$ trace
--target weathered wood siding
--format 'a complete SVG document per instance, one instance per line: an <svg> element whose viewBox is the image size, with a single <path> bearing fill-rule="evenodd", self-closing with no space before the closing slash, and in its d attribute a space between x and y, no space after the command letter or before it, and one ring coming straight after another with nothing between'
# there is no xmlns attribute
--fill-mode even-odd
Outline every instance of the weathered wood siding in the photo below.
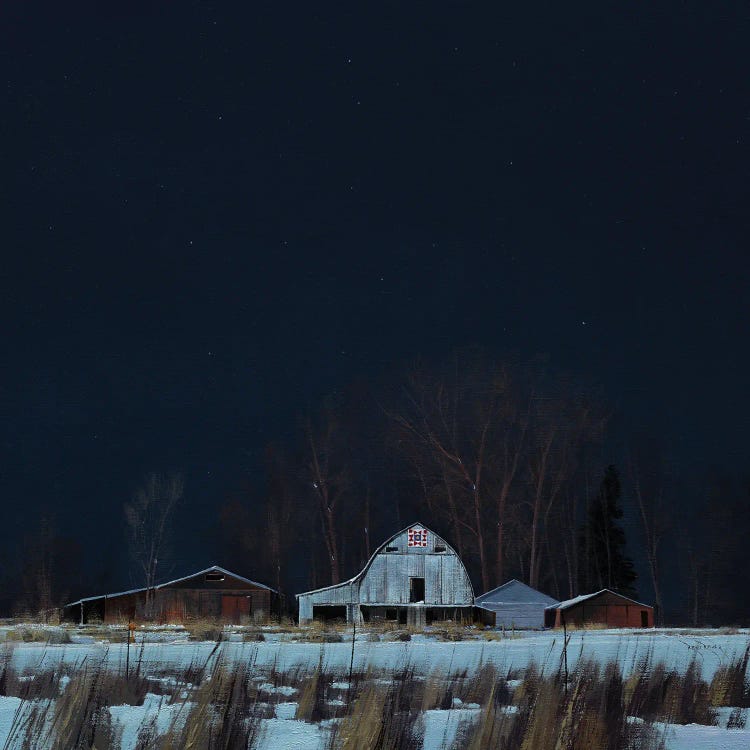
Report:
<svg viewBox="0 0 750 750"><path fill-rule="evenodd" d="M354 591L352 582L346 582L335 586L329 587L304 594L298 596L299 606L299 617L300 621L310 621L313 617L313 606L326 605L339 606L353 603L357 601L357 596Z"/></svg>
<svg viewBox="0 0 750 750"><path fill-rule="evenodd" d="M465 567L455 551L440 537L427 529L427 546L408 546L409 529L405 529L384 543L375 553L362 572L352 580L338 585L298 595L300 621L311 620L314 606L335 606L349 604L396 606L414 604L411 600L411 578L424 578L424 606L471 606L474 602L473 589ZM443 549L436 552L436 547Z"/></svg>
<svg viewBox="0 0 750 750"><path fill-rule="evenodd" d="M496 627L527 629L539 629L545 626L545 609L560 603L553 598L536 590L517 580L513 580L477 598L476 602L478 606L494 611L496 615Z"/></svg>
<svg viewBox="0 0 750 750"><path fill-rule="evenodd" d="M426 547L408 547L408 530L405 530L382 546L363 573L359 587L359 602L363 604L410 604L410 578L425 578L425 604L456 606L473 605L473 588L464 566L457 554L442 538L428 530L428 543ZM435 552L435 546L443 547L445 552ZM396 551L385 551L394 547Z"/></svg>
<svg viewBox="0 0 750 750"><path fill-rule="evenodd" d="M554 614L554 627L562 627L564 617L566 625L579 627L588 624L598 624L610 627L654 627L653 607L640 603L611 591L606 590L597 595L576 603L564 609L551 610Z"/></svg>
<svg viewBox="0 0 750 750"><path fill-rule="evenodd" d="M234 574L218 566L207 569L186 577L160 584L152 589L153 605L150 614L146 612L147 589L138 589L97 597L82 599L65 607L64 616L77 622L87 622L93 619L100 619L108 623L116 623L145 619L148 614L160 622L178 623L187 619L203 618L241 624L253 620L264 620L269 617L274 606L278 607L281 601L279 593L264 585Z"/></svg>

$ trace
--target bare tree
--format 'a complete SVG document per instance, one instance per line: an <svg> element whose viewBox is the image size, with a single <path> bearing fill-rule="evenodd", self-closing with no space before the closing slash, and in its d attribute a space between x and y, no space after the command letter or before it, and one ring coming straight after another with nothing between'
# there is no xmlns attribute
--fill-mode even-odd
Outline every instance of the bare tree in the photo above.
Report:
<svg viewBox="0 0 750 750"><path fill-rule="evenodd" d="M497 424L498 448L494 460L495 485L493 490L496 533L495 568L495 579L499 584L504 581L504 568L506 556L506 533L515 514L510 507L513 493L526 467L525 462L527 458L527 436L530 418L529 405L524 405L524 399L520 390L513 384L508 370L504 369L500 375L502 382L501 389L504 395L500 403L496 419Z"/></svg>
<svg viewBox="0 0 750 750"><path fill-rule="evenodd" d="M55 520L51 514L45 512L40 516L36 527L23 537L18 562L19 567L17 577L20 582L20 597L15 603L17 611L36 616L47 622L63 604L70 591L71 581L80 578L81 548L78 542L60 535Z"/></svg>
<svg viewBox="0 0 750 750"><path fill-rule="evenodd" d="M687 570L691 604L691 619L694 624L704 625L721 622L725 624L743 621L747 613L737 592L745 590L748 578L746 531L750 523L750 505L747 498L747 491L739 479L723 472L714 471L693 480L698 492L689 503L685 503L675 522L684 557L688 562ZM686 494L693 488L687 487Z"/></svg>
<svg viewBox="0 0 750 750"><path fill-rule="evenodd" d="M296 514L288 479L283 470L279 456L273 453L269 458L269 494L265 504L266 520L263 530L268 562L279 596L279 605L281 609L281 593L283 589L283 582L286 571L285 564L289 559L289 550L296 540L297 528L295 524Z"/></svg>
<svg viewBox="0 0 750 750"><path fill-rule="evenodd" d="M23 571L24 605L29 614L39 615L47 622L54 603L54 585L53 578L55 566L55 546L56 532L53 523L49 517L45 515L40 518L38 527L25 541L26 557Z"/></svg>
<svg viewBox="0 0 750 750"><path fill-rule="evenodd" d="M491 588L493 575L498 582L502 580L507 553L505 541L510 519L517 518L512 507L514 492L524 470L528 410L523 408L520 389L509 366L485 363L472 352L459 352L452 363L435 376L422 371L415 371L410 378L401 410L389 414L402 435L400 445L414 467L424 493L428 509L443 515L453 529L456 545L460 555L467 548L477 553L483 590Z"/></svg>
<svg viewBox="0 0 750 750"><path fill-rule="evenodd" d="M425 459L432 477L432 486L441 488L451 522L458 537L462 531L468 533L478 554L482 581L485 591L489 588L489 560L485 549L484 508L486 494L483 482L488 455L488 436L493 423L496 406L496 394L489 394L486 401L476 400L458 383L448 387L441 381L421 382L413 378L408 398L412 407L402 413L390 414L395 423L422 448L421 456Z"/></svg>
<svg viewBox="0 0 750 750"><path fill-rule="evenodd" d="M306 426L307 457L306 464L306 483L311 489L317 507L330 569L330 584L338 584L341 579L341 559L340 516L345 498L350 487L350 479L339 419L332 407L326 407L323 412L319 424L315 426L310 418Z"/></svg>
<svg viewBox="0 0 750 750"><path fill-rule="evenodd" d="M660 576L660 567L661 546L667 527L669 517L665 507L666 477L662 460L656 452L652 450L652 457L658 464L649 473L644 469L643 460L638 460L631 454L628 463L629 477L640 518L644 544L654 596L656 619L656 625L663 625L663 605ZM691 569L697 574L697 561L692 551L688 556Z"/></svg>
<svg viewBox="0 0 750 750"><path fill-rule="evenodd" d="M559 381L552 385L553 396L534 396L534 411L530 439L529 462L530 495L528 503L530 509L528 562L529 568L528 578L529 585L535 588L539 585L543 550L552 548L552 520L574 519L575 515L558 513L556 508L566 486L575 474L583 447L588 443L599 438L608 419L593 397L587 394L578 392L569 384L563 381ZM555 532L555 539L559 541L559 534Z"/></svg>
<svg viewBox="0 0 750 750"><path fill-rule="evenodd" d="M148 619L154 615L153 607L154 589L160 564L164 555L169 534L171 517L176 506L183 496L184 482L182 475L178 473L163 475L156 473L150 473L146 477L142 486L137 489L130 502L124 504L124 510L127 526L127 535L130 554L146 590L145 615Z"/></svg>

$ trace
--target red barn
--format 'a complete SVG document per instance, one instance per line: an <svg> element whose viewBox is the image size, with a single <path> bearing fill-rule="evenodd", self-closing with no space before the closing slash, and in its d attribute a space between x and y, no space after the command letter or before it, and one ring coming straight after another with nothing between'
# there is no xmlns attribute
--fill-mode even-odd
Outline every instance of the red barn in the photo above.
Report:
<svg viewBox="0 0 750 750"><path fill-rule="evenodd" d="M190 619L200 618L237 624L266 620L270 615L278 612L279 594L276 590L216 566L212 566L191 575L156 585L151 589L153 620L163 623L180 623ZM64 618L83 624L92 621L115 623L132 620L145 619L146 587L123 592L84 598L64 606Z"/></svg>
<svg viewBox="0 0 750 750"><path fill-rule="evenodd" d="M592 594L582 595L545 609L545 626L550 627L563 627L563 623L568 626L582 627L589 624L596 624L614 628L654 627L653 607L636 601L608 589L604 589Z"/></svg>

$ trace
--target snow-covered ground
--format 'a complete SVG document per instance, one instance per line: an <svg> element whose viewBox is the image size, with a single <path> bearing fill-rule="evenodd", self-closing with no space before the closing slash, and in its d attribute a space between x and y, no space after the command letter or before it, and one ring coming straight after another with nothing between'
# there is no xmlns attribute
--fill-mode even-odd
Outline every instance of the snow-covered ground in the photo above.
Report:
<svg viewBox="0 0 750 750"><path fill-rule="evenodd" d="M183 631L138 634L139 642L130 647L130 666L138 663L141 674L152 675L155 682L172 680L170 673L177 674L191 666L209 669L218 657L226 664L248 663L260 690L274 699L272 718L261 718L255 747L261 750L325 748L335 720L310 723L297 719L297 689L269 681L269 674L303 674L322 663L325 672L340 679L331 686L345 694L352 655L351 637L340 643L306 643L271 637L259 642L189 642ZM479 632L471 640L443 642L430 635L416 635L408 642L377 640L367 633L359 633L354 649L354 671L387 676L408 667L419 677L438 671L448 675L465 670L470 674L484 664L493 663L500 673L516 677L533 662L546 674L556 673L561 665L563 641L560 631L524 633L497 640L484 640ZM626 676L642 664L664 662L667 668L684 672L693 659L700 665L703 679L709 682L718 668L742 656L750 641L750 631L614 630L590 630L569 633L568 664L572 673L579 660L616 661ZM29 642L0 645L10 668L26 678L48 669L70 674L84 664L124 671L127 645L78 636L61 645ZM750 748L750 729L726 729L731 709L719 709L719 726L656 724L655 729L664 736L666 750L730 750ZM109 711L125 750L136 747L139 729L152 723L159 734L179 720L178 711L186 712L185 702L170 705L163 695L149 693L141 706L112 706ZM451 709L425 711L416 723L425 750L447 750L454 742L461 727L476 721L481 708L455 700ZM0 747L4 747L22 702L17 698L0 696ZM345 705L335 696L331 705Z"/></svg>
<svg viewBox="0 0 750 750"><path fill-rule="evenodd" d="M474 670L482 663L492 663L502 671L523 669L533 662L548 674L558 671L562 659L563 637L560 631L528 632L499 640L438 641L428 635L414 635L410 641L372 641L364 636L355 642L354 669L363 671L369 669L392 671L408 665L418 673L425 674L437 668L446 673L463 669ZM703 679L710 680L718 667L742 655L750 639L749 631L726 634L718 630L687 634L679 630L593 630L569 632L568 667L573 670L579 659L593 659L603 663L616 661L626 676L646 660L652 664L662 661L669 668L684 672L694 658L700 664ZM130 647L130 658L140 660L142 668L163 671L176 670L196 663L209 665L220 654L227 663L251 661L260 671L274 666L277 671L286 672L317 666L321 658L326 672L344 674L349 670L352 649L350 638L341 643L314 643L271 641L256 643L226 642L216 650L214 642L189 642L181 638L175 641L139 642ZM126 659L126 644L98 641L57 645L38 643L18 643L12 651L11 666L19 671L79 664L85 659L88 663L102 662L114 668L122 668Z"/></svg>

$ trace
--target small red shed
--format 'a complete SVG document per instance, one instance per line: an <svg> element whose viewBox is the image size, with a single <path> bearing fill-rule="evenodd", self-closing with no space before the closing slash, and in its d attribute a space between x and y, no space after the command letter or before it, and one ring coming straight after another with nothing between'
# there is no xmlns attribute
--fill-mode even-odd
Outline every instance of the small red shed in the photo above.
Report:
<svg viewBox="0 0 750 750"><path fill-rule="evenodd" d="M608 589L604 589L598 592L579 596L545 609L545 626L558 628L563 627L563 621L567 626L582 627L588 624L596 624L614 628L626 628L653 627L654 623L653 607L636 601Z"/></svg>

